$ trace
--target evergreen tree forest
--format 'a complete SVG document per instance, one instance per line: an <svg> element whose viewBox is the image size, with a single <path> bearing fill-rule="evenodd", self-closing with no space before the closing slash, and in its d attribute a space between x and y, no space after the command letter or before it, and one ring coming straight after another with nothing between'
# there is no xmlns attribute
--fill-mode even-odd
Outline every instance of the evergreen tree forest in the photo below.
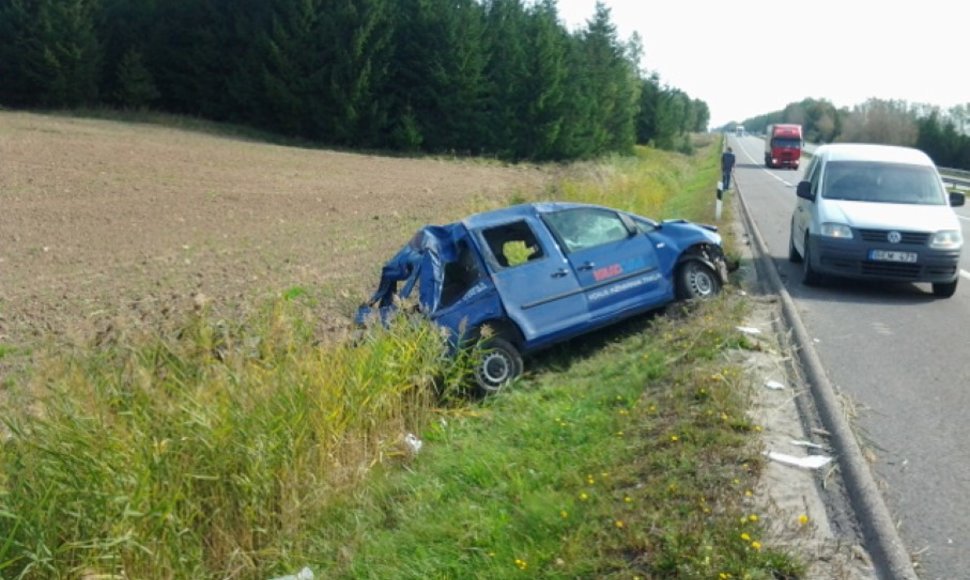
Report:
<svg viewBox="0 0 970 580"><path fill-rule="evenodd" d="M620 40L608 8L601 2L583 28L570 32L559 19L555 0L0 0L0 106L43 110L100 107L155 110L250 126L276 134L336 147L493 156L511 160L567 160L630 152L637 142L667 148L689 149L687 133L706 130L710 115L706 103L691 98L642 70L640 40Z"/></svg>

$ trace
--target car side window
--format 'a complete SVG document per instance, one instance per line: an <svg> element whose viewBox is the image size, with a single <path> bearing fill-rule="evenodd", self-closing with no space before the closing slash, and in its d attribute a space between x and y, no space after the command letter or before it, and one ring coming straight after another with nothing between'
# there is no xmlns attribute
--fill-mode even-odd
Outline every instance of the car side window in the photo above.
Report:
<svg viewBox="0 0 970 580"><path fill-rule="evenodd" d="M807 177L806 179L811 183L811 190L812 194L818 196L819 190L822 163L818 162L818 158L813 158L806 173Z"/></svg>
<svg viewBox="0 0 970 580"><path fill-rule="evenodd" d="M482 234L489 249L499 266L503 268L516 266L523 263L543 258L545 254L533 230L524 219L499 226L483 229Z"/></svg>
<svg viewBox="0 0 970 580"><path fill-rule="evenodd" d="M630 232L626 225L617 213L597 208L574 208L544 215L544 219L564 247L566 252L574 252L625 239L630 236Z"/></svg>

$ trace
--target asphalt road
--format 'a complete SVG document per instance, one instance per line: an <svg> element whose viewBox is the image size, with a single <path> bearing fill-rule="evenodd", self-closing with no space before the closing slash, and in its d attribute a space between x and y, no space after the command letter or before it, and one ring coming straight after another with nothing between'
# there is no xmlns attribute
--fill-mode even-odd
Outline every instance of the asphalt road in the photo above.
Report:
<svg viewBox="0 0 970 580"><path fill-rule="evenodd" d="M876 480L885 485L883 495L922 578L970 578L970 425L970 365L965 342L970 332L970 249L964 250L960 285L952 299L934 299L928 284L871 283L829 279L822 287L810 288L800 284L800 266L787 261L789 225L795 202L794 190L808 162L798 171L765 169L761 138L728 137L737 157L735 180L769 248L770 256L797 307L833 385L845 396L847 407L854 412L860 441L876 458L872 466ZM965 240L970 240L970 207L958 208Z"/></svg>

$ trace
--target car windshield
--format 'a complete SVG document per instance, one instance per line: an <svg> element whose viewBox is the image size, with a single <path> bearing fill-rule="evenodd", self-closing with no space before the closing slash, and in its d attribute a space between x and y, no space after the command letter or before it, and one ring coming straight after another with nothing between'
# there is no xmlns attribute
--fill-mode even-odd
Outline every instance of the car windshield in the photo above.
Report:
<svg viewBox="0 0 970 580"><path fill-rule="evenodd" d="M827 165L823 181L822 194L823 198L884 203L930 205L946 205L946 199L941 183L935 171L930 167L903 164L870 162L832 162Z"/></svg>
<svg viewBox="0 0 970 580"><path fill-rule="evenodd" d="M801 144L801 141L797 139L781 138L776 138L772 140L773 147L788 148L800 148Z"/></svg>

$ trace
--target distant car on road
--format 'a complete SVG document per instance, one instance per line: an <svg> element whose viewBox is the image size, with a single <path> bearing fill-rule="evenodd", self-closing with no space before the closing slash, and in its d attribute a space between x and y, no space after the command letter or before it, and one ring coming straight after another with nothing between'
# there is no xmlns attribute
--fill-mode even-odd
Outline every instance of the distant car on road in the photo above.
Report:
<svg viewBox="0 0 970 580"><path fill-rule="evenodd" d="M417 287L421 311L447 330L451 344L459 348L479 343L475 372L476 384L485 392L497 391L523 371L522 355L680 299L707 298L716 295L727 279L727 266L717 228L680 220L658 221L603 206L558 202L519 205L473 215L457 223L423 227L383 268L378 290L357 312L357 322L363 322L376 305L383 317L395 308L395 294L406 298ZM398 282L405 284L398 293Z"/></svg>
<svg viewBox="0 0 970 580"><path fill-rule="evenodd" d="M816 285L825 274L860 279L876 279L931 283L934 296L946 298L954 294L959 278L959 261L963 243L959 221L951 206L962 206L966 200L962 193L947 193L936 167L926 154L913 148L862 144L834 144L818 147L806 172L806 179L797 185L797 202L790 225L789 260L803 263L803 283Z"/></svg>

